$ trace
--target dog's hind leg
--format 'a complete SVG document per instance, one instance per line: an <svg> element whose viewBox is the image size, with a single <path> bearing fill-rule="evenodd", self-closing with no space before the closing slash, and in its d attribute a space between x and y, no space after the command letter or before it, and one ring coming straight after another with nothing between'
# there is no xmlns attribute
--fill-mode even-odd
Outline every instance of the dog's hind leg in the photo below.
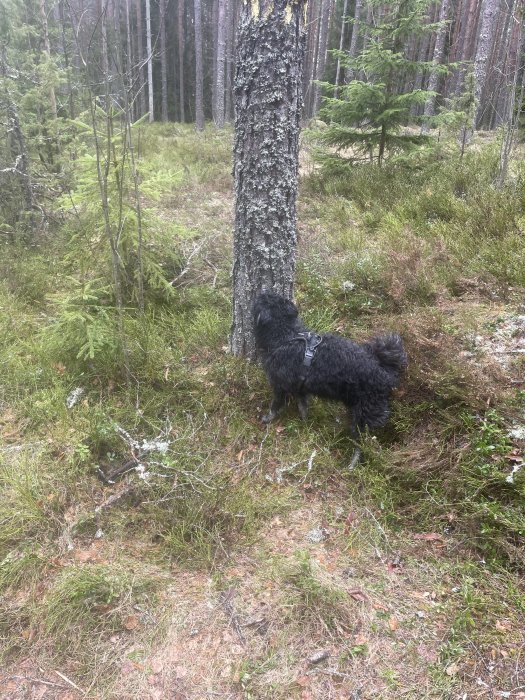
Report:
<svg viewBox="0 0 525 700"><path fill-rule="evenodd" d="M274 395L268 414L263 415L261 419L263 423L268 424L278 416L281 412L285 404L286 394L282 391L274 388Z"/></svg>
<svg viewBox="0 0 525 700"><path fill-rule="evenodd" d="M309 408L310 398L307 394L302 394L297 397L297 401L299 414L302 420L306 420Z"/></svg>
<svg viewBox="0 0 525 700"><path fill-rule="evenodd" d="M357 406L351 409L350 432L352 440L356 443L356 447L352 456L350 463L348 467L349 471L353 471L359 462L362 454L358 441L360 437L360 411Z"/></svg>

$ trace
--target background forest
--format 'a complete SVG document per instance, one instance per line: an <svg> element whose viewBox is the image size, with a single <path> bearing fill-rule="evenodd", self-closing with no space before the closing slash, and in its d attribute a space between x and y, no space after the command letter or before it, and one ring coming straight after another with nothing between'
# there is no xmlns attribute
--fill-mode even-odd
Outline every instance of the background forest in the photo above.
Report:
<svg viewBox="0 0 525 700"><path fill-rule="evenodd" d="M379 435L362 435L363 460L352 472L347 468L354 448L341 407L315 400L308 420L300 421L292 406L272 427L259 422L271 396L261 368L230 352L233 206L232 163L235 48L241 1L0 0L0 698L200 699L263 700L525 698L525 364L525 178L521 124L525 82L523 0L343 0L311 0L306 9L295 297L306 323L321 333L331 331L362 341L387 330L402 334L411 363L393 402L392 422Z"/></svg>

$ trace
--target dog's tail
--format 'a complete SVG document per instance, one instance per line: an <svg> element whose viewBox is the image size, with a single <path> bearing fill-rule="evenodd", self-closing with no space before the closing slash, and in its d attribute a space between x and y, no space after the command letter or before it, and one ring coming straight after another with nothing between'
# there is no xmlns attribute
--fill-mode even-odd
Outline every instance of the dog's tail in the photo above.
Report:
<svg viewBox="0 0 525 700"><path fill-rule="evenodd" d="M377 337L367 343L369 349L377 358L380 364L385 369L400 372L408 366L408 360L401 337L397 334L388 334L388 335Z"/></svg>

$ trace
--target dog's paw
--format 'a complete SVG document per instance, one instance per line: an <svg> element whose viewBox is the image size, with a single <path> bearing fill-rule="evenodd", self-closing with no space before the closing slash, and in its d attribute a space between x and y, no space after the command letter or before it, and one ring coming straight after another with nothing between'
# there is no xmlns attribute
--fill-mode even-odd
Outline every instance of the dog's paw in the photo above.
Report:
<svg viewBox="0 0 525 700"><path fill-rule="evenodd" d="M275 414L271 412L267 414L266 414L261 417L261 422L265 424L268 424L274 420L275 416Z"/></svg>

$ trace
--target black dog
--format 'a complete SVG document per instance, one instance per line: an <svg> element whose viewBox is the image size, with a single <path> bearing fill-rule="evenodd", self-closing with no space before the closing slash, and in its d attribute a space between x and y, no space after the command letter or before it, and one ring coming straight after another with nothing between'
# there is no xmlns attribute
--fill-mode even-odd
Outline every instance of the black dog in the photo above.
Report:
<svg viewBox="0 0 525 700"><path fill-rule="evenodd" d="M262 357L266 374L274 392L273 400L269 411L262 419L266 424L271 421L282 411L287 395L297 399L300 416L304 419L307 415L309 395L314 395L343 402L351 412L351 434L355 439L361 429L382 427L387 423L390 413L389 400L391 392L398 384L401 372L407 365L407 358L400 335L394 334L379 337L362 344L331 334L320 336L308 331L299 318L296 306L290 301L274 293L264 292L257 297L254 306L254 323L256 346ZM360 456L356 453L352 461L353 467Z"/></svg>

